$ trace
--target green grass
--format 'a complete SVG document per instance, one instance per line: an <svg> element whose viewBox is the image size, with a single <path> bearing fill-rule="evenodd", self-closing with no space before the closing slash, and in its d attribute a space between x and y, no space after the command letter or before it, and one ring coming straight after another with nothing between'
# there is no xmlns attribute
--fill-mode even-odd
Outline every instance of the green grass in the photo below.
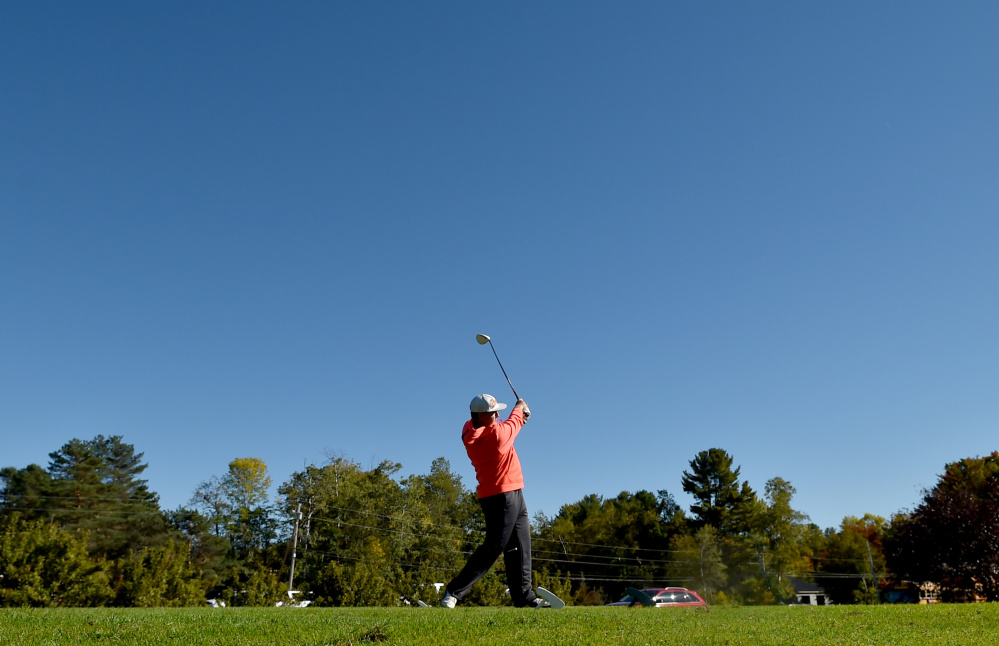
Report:
<svg viewBox="0 0 999 646"><path fill-rule="evenodd" d="M419 609L247 608L209 609L0 609L0 644L16 646L56 644L157 645L161 644L308 646L379 644L438 646L513 644L531 646L617 644L636 646L647 644L737 645L872 644L992 645L999 641L999 604L920 606L758 607L691 609L567 608L561 611L500 608Z"/></svg>

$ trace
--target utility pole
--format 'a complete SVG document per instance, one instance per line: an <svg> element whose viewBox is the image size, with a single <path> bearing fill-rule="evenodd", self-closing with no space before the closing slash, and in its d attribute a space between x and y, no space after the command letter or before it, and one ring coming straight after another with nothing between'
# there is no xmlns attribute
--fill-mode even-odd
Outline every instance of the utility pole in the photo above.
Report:
<svg viewBox="0 0 999 646"><path fill-rule="evenodd" d="M289 593L293 591L293 586L298 535L299 527L299 523L302 517L301 510L301 502L298 501L295 514L295 526L293 534L293 541L291 561L289 582L288 586Z"/></svg>
<svg viewBox="0 0 999 646"><path fill-rule="evenodd" d="M876 594L878 603L880 604L880 590L878 584L876 572L871 553L869 541L864 540L866 545L871 569L872 576L872 580Z"/></svg>

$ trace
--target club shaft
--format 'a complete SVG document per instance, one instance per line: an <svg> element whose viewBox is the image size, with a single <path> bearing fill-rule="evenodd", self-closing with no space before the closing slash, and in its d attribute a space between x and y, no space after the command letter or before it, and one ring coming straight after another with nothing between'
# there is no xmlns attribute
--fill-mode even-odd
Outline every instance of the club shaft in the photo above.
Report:
<svg viewBox="0 0 999 646"><path fill-rule="evenodd" d="M515 396L518 401L520 398L518 394L504 368L492 343L490 338L489 343L491 348L503 373Z"/></svg>

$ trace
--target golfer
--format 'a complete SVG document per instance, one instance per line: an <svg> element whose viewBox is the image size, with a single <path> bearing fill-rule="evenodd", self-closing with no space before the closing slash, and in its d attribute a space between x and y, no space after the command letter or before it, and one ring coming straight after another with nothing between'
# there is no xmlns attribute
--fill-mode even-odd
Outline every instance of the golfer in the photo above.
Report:
<svg viewBox="0 0 999 646"><path fill-rule="evenodd" d="M489 394L480 394L470 402L471 419L462 428L462 440L476 473L478 498L485 516L486 534L483 544L475 550L460 573L448 584L441 602L442 607L452 608L465 596L472 585L485 575L502 552L504 558L508 585L514 606L535 608L549 605L532 590L531 544L529 519L523 492L524 480L514 442L530 413L525 400L518 400L506 421L500 421L498 412L508 407Z"/></svg>

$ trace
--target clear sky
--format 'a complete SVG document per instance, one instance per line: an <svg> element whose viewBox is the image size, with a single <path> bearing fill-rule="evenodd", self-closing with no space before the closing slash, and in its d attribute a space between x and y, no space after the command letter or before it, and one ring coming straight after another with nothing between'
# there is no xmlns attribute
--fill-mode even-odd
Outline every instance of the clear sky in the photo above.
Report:
<svg viewBox="0 0 999 646"><path fill-rule="evenodd" d="M186 503L195 487L241 456L265 459L275 483L333 453L370 466L387 459L403 463L401 474L428 472L433 458L444 455L471 487L475 477L458 438L470 398L483 391L513 401L492 353L473 338L489 333L512 381L535 413L518 441L530 508L550 515L586 495L666 489L689 507L679 479L697 452L716 446L728 451L756 491L778 475L798 489L792 504L822 527L838 526L844 516L911 509L948 462L999 450L999 2L213 2L11 2L0 9L0 466L48 465L48 454L70 439L118 434L145 454L148 481L167 509Z"/></svg>

